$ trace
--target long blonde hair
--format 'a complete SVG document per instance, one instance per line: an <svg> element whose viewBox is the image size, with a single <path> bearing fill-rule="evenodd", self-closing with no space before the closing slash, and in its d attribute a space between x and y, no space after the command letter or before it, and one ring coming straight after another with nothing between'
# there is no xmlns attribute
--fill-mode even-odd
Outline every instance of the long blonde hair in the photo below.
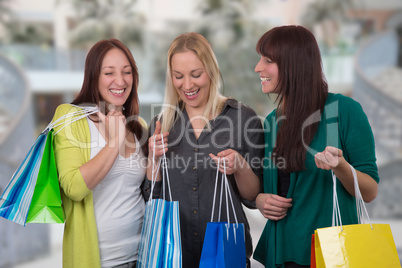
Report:
<svg viewBox="0 0 402 268"><path fill-rule="evenodd" d="M176 112L180 110L180 107L185 108L182 100L180 99L176 89L173 84L172 77L172 59L174 54L189 51L194 52L198 57L202 63L211 81L208 99L203 115L206 119L208 130L210 127L208 118L212 119L218 116L222 110L226 98L223 97L221 93L222 79L217 60L209 42L201 34L193 32L189 32L180 35L174 39L168 51L165 96L163 109L158 118L163 118L161 129L162 133L170 130L177 119Z"/></svg>

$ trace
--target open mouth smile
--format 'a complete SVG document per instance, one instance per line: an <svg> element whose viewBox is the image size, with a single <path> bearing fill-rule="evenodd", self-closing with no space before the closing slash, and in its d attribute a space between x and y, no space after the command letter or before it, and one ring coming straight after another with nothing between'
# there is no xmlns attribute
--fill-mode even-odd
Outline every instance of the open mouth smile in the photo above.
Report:
<svg viewBox="0 0 402 268"><path fill-rule="evenodd" d="M125 92L125 88L121 89L109 89L110 92L114 95L120 96L121 95Z"/></svg>
<svg viewBox="0 0 402 268"><path fill-rule="evenodd" d="M194 96L199 93L200 89L197 90L189 92L183 91L185 95L190 97Z"/></svg>

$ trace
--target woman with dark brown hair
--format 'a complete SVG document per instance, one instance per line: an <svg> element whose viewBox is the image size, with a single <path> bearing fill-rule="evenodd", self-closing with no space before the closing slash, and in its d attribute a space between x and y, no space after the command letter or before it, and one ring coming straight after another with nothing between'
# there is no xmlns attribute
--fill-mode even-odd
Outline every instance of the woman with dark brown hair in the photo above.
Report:
<svg viewBox="0 0 402 268"><path fill-rule="evenodd" d="M356 169L359 184L364 201L369 202L376 197L379 179L377 169L373 134L367 118L359 103L348 97L328 92L328 86L323 73L319 48L313 34L302 26L284 26L274 28L264 34L257 43L256 49L261 58L254 70L260 75L263 93L277 95L277 108L267 116L264 124L266 149L264 161L264 193L259 194L256 200L257 207L268 220L253 257L267 267L310 267L310 258L311 236L316 228L332 226L332 191L333 185L331 169L337 177L338 197L343 224L352 224L357 222L354 194L353 177L349 164Z"/></svg>
<svg viewBox="0 0 402 268"><path fill-rule="evenodd" d="M147 153L147 132L138 116L139 109L137 89L138 83L138 73L136 64L132 55L128 48L117 39L98 41L89 51L86 59L83 85L81 91L72 103L60 105L55 112L54 121L71 114L77 114L88 106L97 106L100 111L96 114L76 120L68 117L64 120L75 121L64 127L60 126L55 128L54 149L60 184L62 201L66 218L63 243L63 267L135 267L145 207L144 201L140 188L145 178Z"/></svg>

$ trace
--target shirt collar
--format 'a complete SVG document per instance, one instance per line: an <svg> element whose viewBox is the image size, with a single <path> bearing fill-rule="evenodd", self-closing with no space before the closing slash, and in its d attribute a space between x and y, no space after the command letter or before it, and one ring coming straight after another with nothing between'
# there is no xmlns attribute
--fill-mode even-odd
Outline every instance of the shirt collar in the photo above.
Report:
<svg viewBox="0 0 402 268"><path fill-rule="evenodd" d="M233 107L231 108L239 109L241 105L240 104L238 101L230 97L229 96L225 103L223 110L228 106Z"/></svg>

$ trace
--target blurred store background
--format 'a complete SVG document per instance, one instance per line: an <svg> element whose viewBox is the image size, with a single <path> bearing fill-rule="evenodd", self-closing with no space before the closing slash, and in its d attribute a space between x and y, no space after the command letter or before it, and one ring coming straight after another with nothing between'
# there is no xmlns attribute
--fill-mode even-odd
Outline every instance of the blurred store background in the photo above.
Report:
<svg viewBox="0 0 402 268"><path fill-rule="evenodd" d="M13 0L0 0L0 194L38 135L50 121L57 106L62 103L71 101L80 89L83 77L84 60L88 49L98 40L108 38L118 38L129 46L137 62L140 74L139 96L141 116L148 121L159 112L159 107L163 100L167 49L172 40L180 33L191 31L200 32L210 41L217 56L224 80L224 93L237 99L254 108L261 117L265 117L275 106L272 100L262 94L259 76L253 71L259 57L255 51L255 45L259 37L272 27L288 24L301 24L313 30L321 48L324 69L331 91L348 95L360 102L368 116L374 132L381 180L378 197L368 205L373 222L390 223L399 254L402 257L402 40L402 0L196 0L192 1L180 0L37 0L33 1ZM0 267L61 267L61 246L63 225L30 224L23 228L0 217ZM259 212L247 210L256 244L265 222ZM251 267L261 267L257 262Z"/></svg>

